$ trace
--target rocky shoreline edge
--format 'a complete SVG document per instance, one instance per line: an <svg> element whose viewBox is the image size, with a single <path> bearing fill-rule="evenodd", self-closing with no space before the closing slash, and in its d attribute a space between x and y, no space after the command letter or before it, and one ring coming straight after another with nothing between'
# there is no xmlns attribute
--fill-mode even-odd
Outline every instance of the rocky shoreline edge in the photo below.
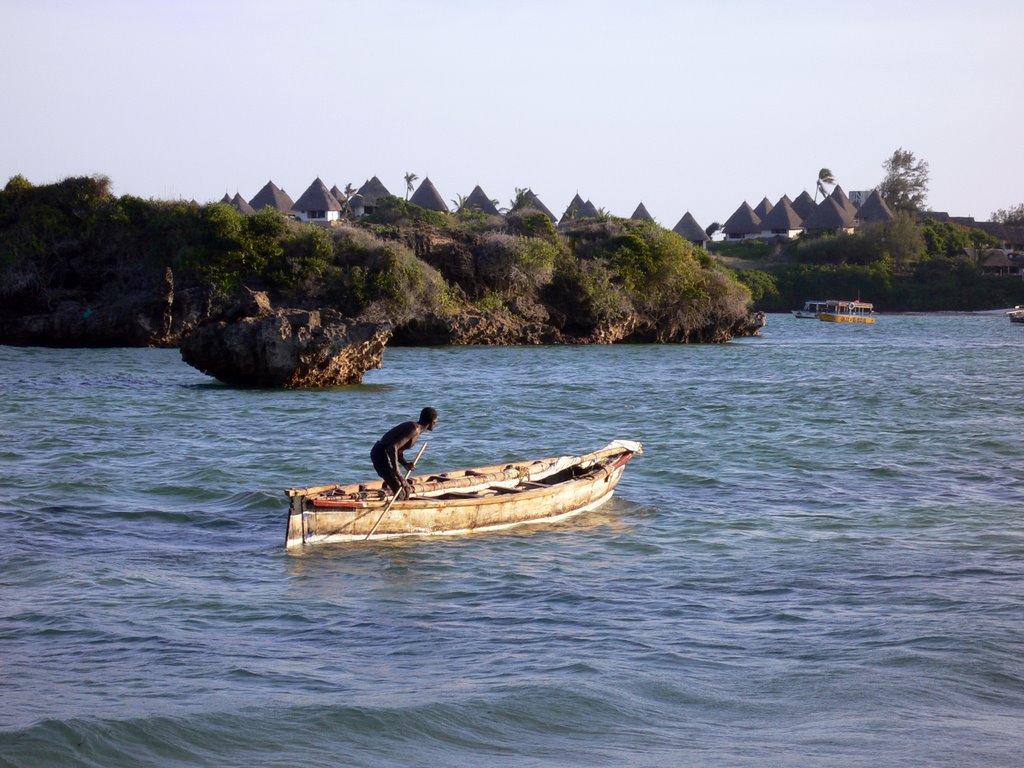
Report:
<svg viewBox="0 0 1024 768"><path fill-rule="evenodd" d="M239 386L298 388L359 384L367 370L381 367L385 346L540 345L633 343L714 343L757 334L766 321L763 313L753 312L743 319L715 322L677 337L667 337L629 317L598 327L585 337L570 336L551 325L517 316L506 310L465 310L443 316L435 314L413 317L399 323L347 318L333 308L275 308L265 292L242 289L226 299L202 287L175 290L170 268L158 290L137 290L107 304L94 306L77 297L56 303L49 311L4 318L0 325L0 343L9 345L80 348L115 347L180 347L183 361L226 383Z"/></svg>

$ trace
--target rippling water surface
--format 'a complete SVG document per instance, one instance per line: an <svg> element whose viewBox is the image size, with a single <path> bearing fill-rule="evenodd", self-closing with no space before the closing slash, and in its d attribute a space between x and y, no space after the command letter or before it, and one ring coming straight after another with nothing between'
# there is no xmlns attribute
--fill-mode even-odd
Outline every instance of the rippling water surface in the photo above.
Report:
<svg viewBox="0 0 1024 768"><path fill-rule="evenodd" d="M221 385L184 364L175 350L0 350L0 765L179 766L317 765L1018 766L1024 750L1024 483L1022 477L1024 329L992 316L882 316L876 326L848 327L773 315L762 337L719 346L391 349L363 385L315 392L245 391ZM420 469L430 471L596 449L615 437L641 440L647 453L631 462L612 503L562 524L463 538L322 546L294 556L283 552L287 487L372 478L368 447L386 429L426 405L442 412Z"/></svg>

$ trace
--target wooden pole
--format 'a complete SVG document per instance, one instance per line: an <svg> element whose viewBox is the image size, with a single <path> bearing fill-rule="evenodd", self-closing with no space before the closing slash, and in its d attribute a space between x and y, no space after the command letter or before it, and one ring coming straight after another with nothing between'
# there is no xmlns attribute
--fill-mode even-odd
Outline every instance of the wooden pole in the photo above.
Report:
<svg viewBox="0 0 1024 768"><path fill-rule="evenodd" d="M364 539L365 542L376 530L383 517L390 509L392 505L399 495L400 490L393 495L369 532ZM406 472L405 480L408 481L420 458L426 449L429 443L425 441L414 459L413 466Z"/></svg>

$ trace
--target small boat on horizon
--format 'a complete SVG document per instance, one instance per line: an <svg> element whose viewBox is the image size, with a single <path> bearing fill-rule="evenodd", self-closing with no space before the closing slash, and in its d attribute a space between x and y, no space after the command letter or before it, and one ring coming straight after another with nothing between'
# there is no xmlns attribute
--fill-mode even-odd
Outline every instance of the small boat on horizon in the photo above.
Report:
<svg viewBox="0 0 1024 768"><path fill-rule="evenodd" d="M412 536L453 535L499 530L523 524L554 522L596 508L610 499L629 459L643 452L640 442L616 439L600 450L580 456L564 456L513 462L415 477L410 481L412 492L408 499L397 499L383 488L381 480L358 484L287 489L290 504L284 546L289 550L312 544Z"/></svg>

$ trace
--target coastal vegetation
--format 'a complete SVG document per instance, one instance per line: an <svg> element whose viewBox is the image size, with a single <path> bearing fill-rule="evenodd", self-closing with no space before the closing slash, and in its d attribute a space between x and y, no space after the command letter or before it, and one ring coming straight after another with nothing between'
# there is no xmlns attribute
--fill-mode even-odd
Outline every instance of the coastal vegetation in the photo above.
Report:
<svg viewBox="0 0 1024 768"><path fill-rule="evenodd" d="M750 289L757 309L780 313L800 306L809 298L863 297L885 311L974 311L1024 304L1024 280L986 273L981 266L988 251L1000 244L987 232L953 222L919 218L908 211L897 211L891 223L866 225L853 233L805 235L794 241L779 244L766 241L712 244L711 251L727 260L736 270L736 277Z"/></svg>
<svg viewBox="0 0 1024 768"><path fill-rule="evenodd" d="M189 289L207 290L214 297L226 297L243 287L268 293L275 305L305 308L332 307L351 317L412 327L428 318L434 323L465 313L499 314L507 324L544 326L540 337L569 341L715 341L730 338L751 313L750 291L705 252L655 224L605 216L581 220L560 232L546 213L534 209L525 193L507 216L489 216L473 210L450 214L427 210L399 197L382 198L371 215L330 227L297 222L269 208L245 216L229 204L150 200L110 194L110 181L103 176L73 178L39 187L16 175L0 193L0 322L74 304L88 317L94 307L113 305L135 292L172 296ZM415 342L415 333L397 335Z"/></svg>

